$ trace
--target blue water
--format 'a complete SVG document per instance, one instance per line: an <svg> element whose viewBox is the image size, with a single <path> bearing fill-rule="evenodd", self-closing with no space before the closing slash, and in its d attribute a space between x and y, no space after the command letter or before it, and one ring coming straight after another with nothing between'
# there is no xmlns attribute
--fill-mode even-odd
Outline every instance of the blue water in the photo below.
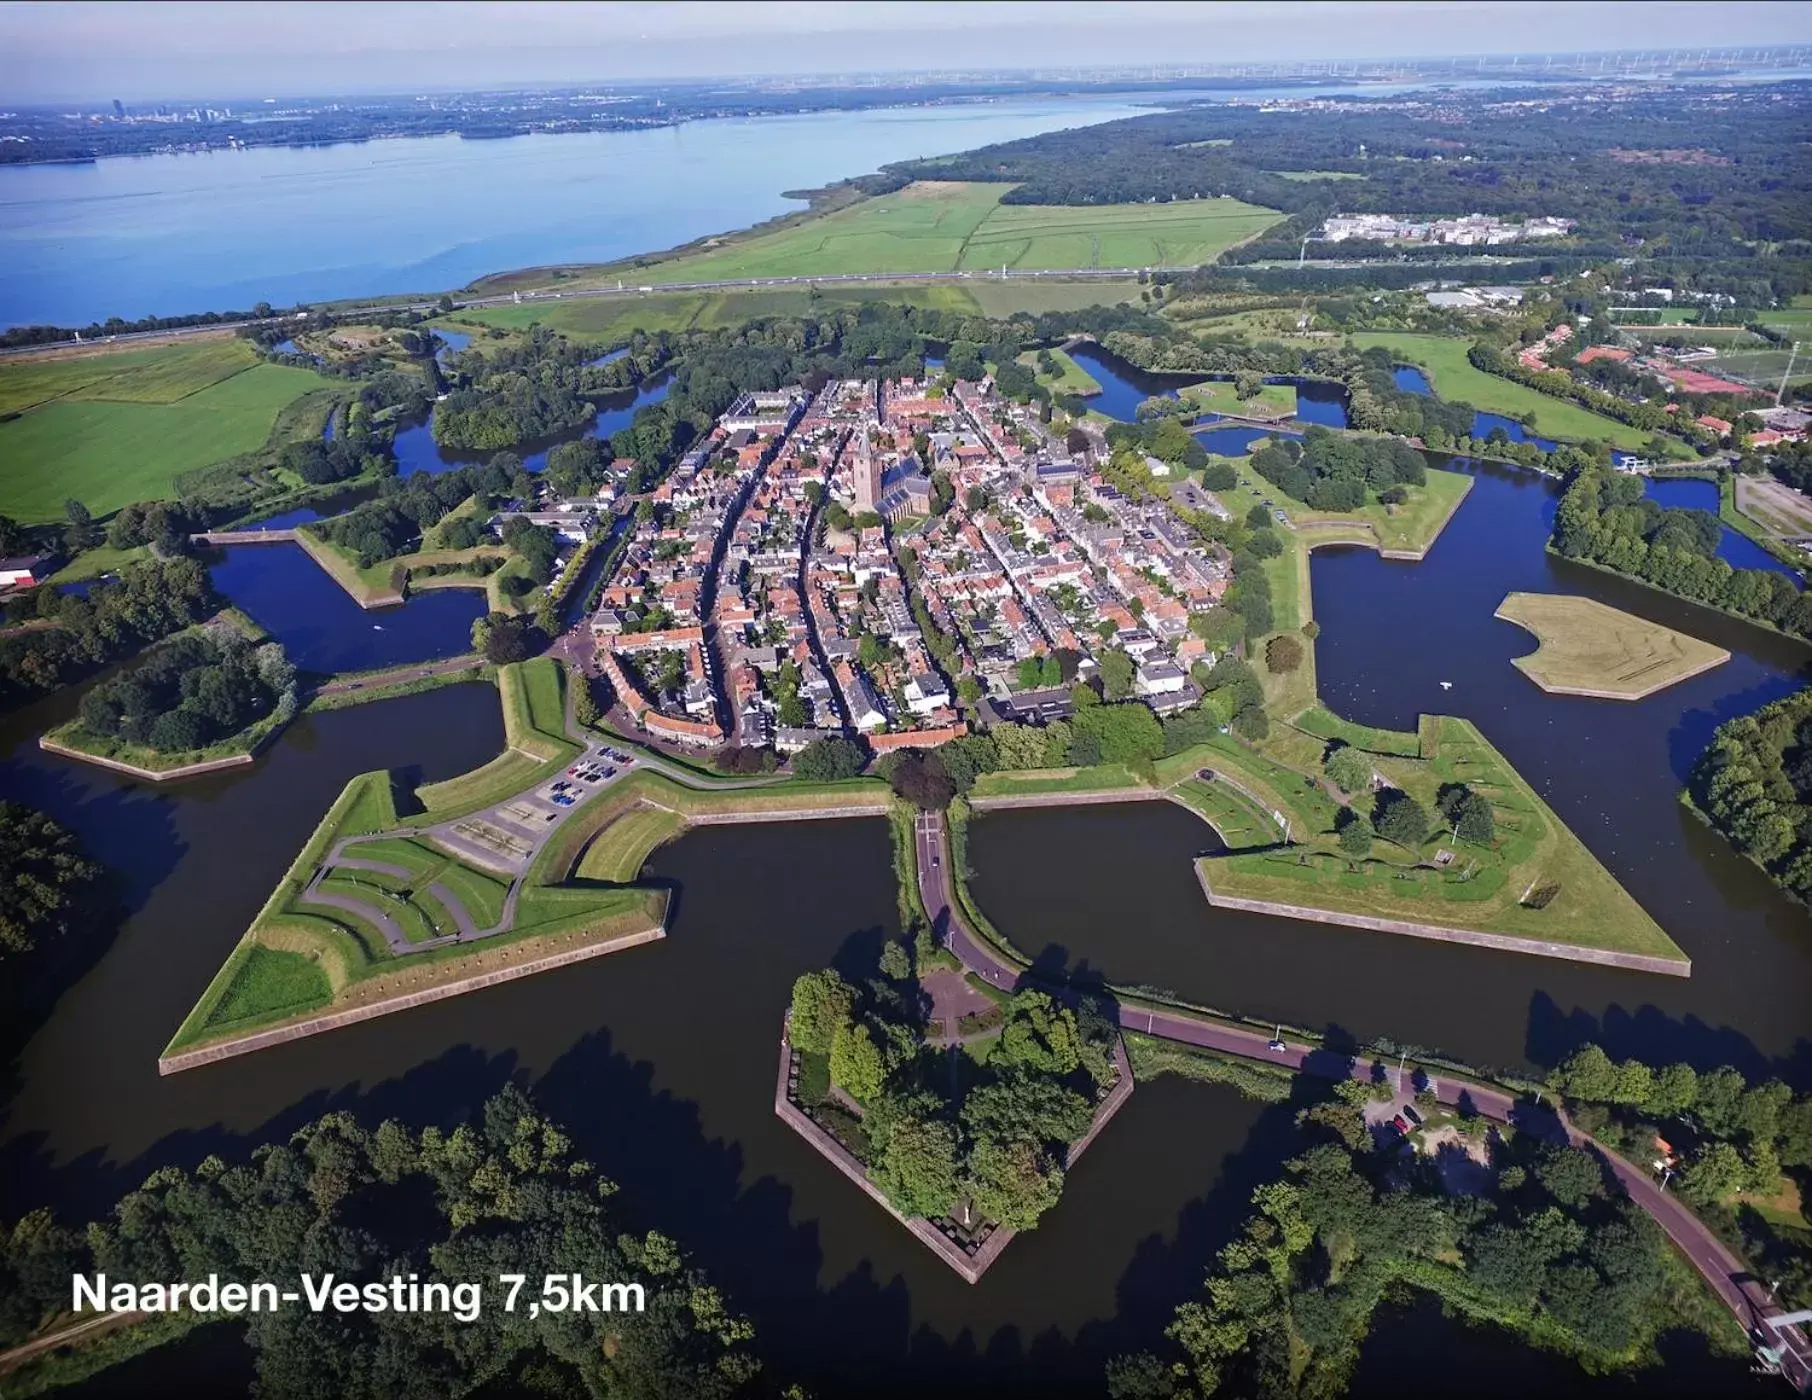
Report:
<svg viewBox="0 0 1812 1400"><path fill-rule="evenodd" d="M468 347L472 339L472 333L436 326L433 331L444 344L437 348L435 358L444 365L449 356L462 352Z"/></svg>
<svg viewBox="0 0 1812 1400"><path fill-rule="evenodd" d="M630 352L630 347L622 346L586 363L587 367L601 367L622 358Z"/></svg>
<svg viewBox="0 0 1812 1400"><path fill-rule="evenodd" d="M1497 414L1480 411L1475 413L1471 431L1473 437L1486 440L1494 428L1501 428L1511 441L1533 443L1545 451L1554 451L1558 446L1557 442L1530 433L1516 420ZM1399 364L1392 372L1396 387L1402 391L1426 397L1434 397L1432 385L1420 368Z"/></svg>
<svg viewBox="0 0 1812 1400"><path fill-rule="evenodd" d="M537 473L544 468L552 446L584 437L607 438L630 426L638 409L665 400L671 388L670 376L662 374L649 379L640 388L598 400L598 412L584 428L516 448L527 470ZM435 441L430 419L398 431L394 447L400 477L422 472L436 474L469 465L481 464L497 454L493 451L472 452L446 448Z"/></svg>
<svg viewBox="0 0 1812 1400"><path fill-rule="evenodd" d="M107 158L89 165L0 166L0 326L42 323L81 325L107 318L247 308L264 299L277 306L458 287L488 273L557 263L601 261L663 249L798 209L781 191L817 187L899 160L941 154L1140 113L1123 97L1076 97L708 121L661 129L468 141L452 136L329 146ZM357 217L322 217L323 210L357 210Z"/></svg>
<svg viewBox="0 0 1812 1400"><path fill-rule="evenodd" d="M236 546L224 550L224 560L210 569L214 585L284 646L292 662L304 669L322 672L363 669L456 655L469 650L471 624L486 612L485 593L479 589L448 589L419 593L402 606L373 612L360 608L298 545L290 544Z"/></svg>
<svg viewBox="0 0 1812 1400"><path fill-rule="evenodd" d="M1664 507L1700 509L1717 515L1720 505L1720 492L1716 483L1688 478L1649 478L1646 483L1646 495ZM1803 589L1804 583L1800 574L1778 560L1745 535L1724 526L1716 555L1735 568L1764 569L1783 574Z"/></svg>

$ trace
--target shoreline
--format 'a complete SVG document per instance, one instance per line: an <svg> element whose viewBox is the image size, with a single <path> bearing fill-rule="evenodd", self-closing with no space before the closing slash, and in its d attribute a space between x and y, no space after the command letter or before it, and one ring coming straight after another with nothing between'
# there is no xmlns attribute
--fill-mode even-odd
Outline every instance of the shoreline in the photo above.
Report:
<svg viewBox="0 0 1812 1400"><path fill-rule="evenodd" d="M485 972L476 973L415 991L395 994L364 1005L282 1023L171 1054L158 1056L158 1076L162 1077L387 1015L663 939L666 935L664 908L661 922L655 926Z"/></svg>
<svg viewBox="0 0 1812 1400"><path fill-rule="evenodd" d="M1628 953L1510 935L1343 912L1312 906L1218 894L1213 889L1202 859L1193 862L1197 879L1210 906L1230 909L1489 949L1686 978L1691 976L1691 958L1670 959L1654 955Z"/></svg>

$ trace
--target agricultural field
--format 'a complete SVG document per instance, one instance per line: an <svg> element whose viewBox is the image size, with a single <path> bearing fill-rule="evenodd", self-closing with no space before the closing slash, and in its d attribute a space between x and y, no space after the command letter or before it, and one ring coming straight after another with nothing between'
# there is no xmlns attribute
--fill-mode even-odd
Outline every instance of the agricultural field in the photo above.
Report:
<svg viewBox="0 0 1812 1400"><path fill-rule="evenodd" d="M237 340L203 340L148 349L27 362L0 368L0 411L20 415L0 424L0 512L30 524L61 519L66 499L80 499L99 517L134 501L177 496L177 476L263 447L286 406L329 381L310 371L258 363L250 348Z"/></svg>
<svg viewBox="0 0 1812 1400"><path fill-rule="evenodd" d="M669 291L556 300L544 297L508 306L459 311L448 323L456 328L478 326L517 330L538 323L566 333L605 341L626 340L636 330L651 332L734 326L765 315L796 317L876 302L1001 318L1018 312L1043 313L1137 300L1140 288L1133 279L1076 281L984 280L978 277L973 283L901 284L812 288L803 286L714 291Z"/></svg>
<svg viewBox="0 0 1812 1400"><path fill-rule="evenodd" d="M627 273L649 282L876 273L986 271L1004 266L1019 269L1200 265L1280 220L1280 213L1232 200L1206 200L1157 205L1073 206L1000 205L1006 185L952 182L920 182L891 194L874 197L786 228L742 238Z"/></svg>
<svg viewBox="0 0 1812 1400"><path fill-rule="evenodd" d="M1469 403L1476 409L1520 419L1524 413L1534 411L1534 432L1553 439L1607 440L1617 447L1634 452L1644 451L1650 434L1592 412L1570 401L1559 399L1477 369L1467 357L1470 342L1458 337L1402 332L1358 332L1347 337L1350 344L1360 349L1383 345L1404 360L1424 367L1436 394L1444 400Z"/></svg>
<svg viewBox="0 0 1812 1400"><path fill-rule="evenodd" d="M1584 597L1512 592L1493 614L1526 630L1540 642L1535 652L1513 659L1513 664L1546 692L1635 701L1728 661L1728 651Z"/></svg>

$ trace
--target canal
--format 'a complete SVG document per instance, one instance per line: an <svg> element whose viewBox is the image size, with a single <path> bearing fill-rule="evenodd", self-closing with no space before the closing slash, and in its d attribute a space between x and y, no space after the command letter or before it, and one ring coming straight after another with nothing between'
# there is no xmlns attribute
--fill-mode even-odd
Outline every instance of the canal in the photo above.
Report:
<svg viewBox="0 0 1812 1400"><path fill-rule="evenodd" d="M163 1080L154 1058L348 777L394 766L433 780L481 764L502 747L499 707L490 687L465 685L303 719L249 769L160 790L40 753L34 738L75 706L70 693L0 720L0 790L69 824L120 877L126 917L117 931L96 930L86 972L56 1002L11 1066L0 1136L0 1217L48 1203L73 1222L101 1210L159 1165L239 1152L330 1109L450 1123L509 1078L529 1083L648 1222L682 1239L755 1322L774 1373L829 1393L1043 1395L1092 1391L1106 1356L1156 1341L1292 1141L1289 1111L1250 1104L1224 1089L1163 1079L1144 1085L1073 1173L1062 1205L974 1288L964 1285L778 1123L771 1110L775 1045L791 979L813 966L862 966L897 919L886 825L875 820L702 829L657 853L647 873L678 892L667 941ZM991 814L975 821L970 852L981 904L1031 954L1122 981L1155 984L1229 1010L1446 1050L1493 1065L1544 1063L1588 1034L1623 1052L1812 1078L1805 1041L1812 947L1806 917L1674 804L1674 790L1714 725L1798 684L1807 653L1778 637L1544 555L1553 485L1528 473L1460 463L1476 477L1472 493L1426 561L1405 565L1356 548L1317 552L1313 566L1321 688L1332 707L1361 722L1406 726L1424 709L1472 717L1696 961L1692 979L1677 981L1209 910L1188 865L1215 838L1196 818L1165 804ZM1729 664L1633 706L1545 696L1508 664L1534 641L1490 614L1511 587L1582 592L1725 645ZM338 590L292 547L247 547L216 568L217 583L316 661L375 665L391 622L444 595L426 595L389 614L330 615ZM1410 1357L1424 1367L1496 1356L1529 1387L1582 1391L1575 1368L1420 1309L1385 1314L1361 1364L1359 1393L1384 1394ZM234 1375L232 1334L212 1333L97 1387ZM1744 1371L1686 1351L1664 1376L1677 1392L1729 1393Z"/></svg>

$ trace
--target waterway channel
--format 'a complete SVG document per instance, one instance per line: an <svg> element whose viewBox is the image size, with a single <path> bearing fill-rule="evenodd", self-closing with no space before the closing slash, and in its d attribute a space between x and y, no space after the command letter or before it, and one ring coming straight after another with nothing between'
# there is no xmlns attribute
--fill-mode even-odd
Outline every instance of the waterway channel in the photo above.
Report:
<svg viewBox="0 0 1812 1400"><path fill-rule="evenodd" d="M754 1320L774 1371L829 1393L1047 1395L1093 1391L1105 1355L1154 1340L1289 1142L1288 1113L1166 1078L1144 1086L1074 1172L1061 1207L973 1289L961 1283L779 1124L770 1107L777 1028L792 977L828 962L858 966L896 921L888 833L876 820L701 829L655 855L647 873L678 891L667 941L170 1078L157 1077L154 1057L348 776L374 767L414 767L428 780L477 766L503 743L495 692L478 684L303 719L250 769L161 790L42 754L33 741L77 701L66 693L0 721L0 790L67 823L120 875L129 916L22 1049L10 1072L0 1136L0 1217L49 1203L73 1221L101 1209L157 1165L242 1150L331 1108L446 1123L512 1076L530 1083L647 1220L684 1241ZM1809 654L1782 638L1543 555L1553 484L1506 468L1460 464L1476 476L1474 491L1425 562L1389 563L1356 548L1317 552L1313 568L1322 694L1352 719L1405 727L1421 709L1471 716L1696 960L1690 981L1642 976L1209 910L1188 869L1213 833L1167 803L993 814L976 821L969 853L982 906L1030 952L1121 981L1156 983L1230 1010L1435 1047L1491 1064L1542 1062L1591 1033L1619 1052L1775 1069L1806 1083L1812 932L1804 915L1673 803L1680 778L1715 723L1792 687ZM1583 592L1719 642L1734 654L1728 665L1634 706L1545 696L1507 663L1534 642L1489 614L1511 587ZM1357 1393L1385 1394L1404 1355L1426 1368L1501 1349L1529 1386L1580 1390L1575 1369L1420 1311L1386 1318ZM286 557L339 593L290 546L233 550L215 579L263 621L296 592L296 628L334 628ZM1687 1353L1666 1376L1678 1393L1727 1393L1743 1372ZM196 1375L174 1351L129 1378Z"/></svg>

